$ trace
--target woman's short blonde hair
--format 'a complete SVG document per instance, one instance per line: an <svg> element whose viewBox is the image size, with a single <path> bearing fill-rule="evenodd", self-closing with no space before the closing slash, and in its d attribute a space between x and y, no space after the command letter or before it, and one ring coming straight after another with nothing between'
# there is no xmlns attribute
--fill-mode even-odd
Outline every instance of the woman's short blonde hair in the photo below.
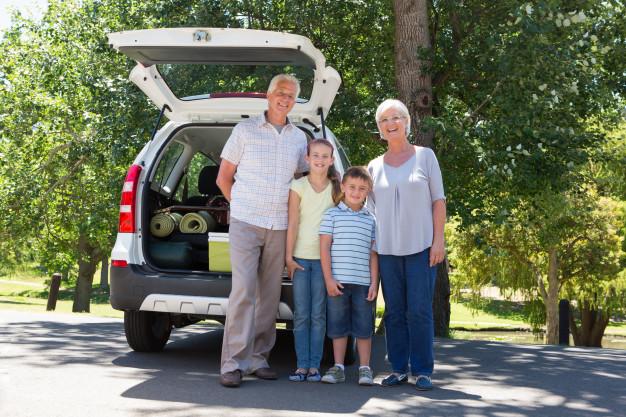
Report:
<svg viewBox="0 0 626 417"><path fill-rule="evenodd" d="M379 105L376 111L375 117L378 128L382 138L382 133L380 129L380 118L381 114L392 108L398 111L402 115L407 118L406 131L406 136L408 137L410 133L411 118L408 109L404 103L399 100L395 99L386 99Z"/></svg>

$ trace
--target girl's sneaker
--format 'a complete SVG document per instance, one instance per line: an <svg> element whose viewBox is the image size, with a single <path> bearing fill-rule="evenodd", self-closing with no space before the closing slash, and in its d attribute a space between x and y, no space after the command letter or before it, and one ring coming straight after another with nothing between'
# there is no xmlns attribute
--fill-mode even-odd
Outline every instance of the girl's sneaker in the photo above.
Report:
<svg viewBox="0 0 626 417"><path fill-rule="evenodd" d="M359 368L359 376L358 383L359 385L368 386L372 386L373 384L373 376L372 371L370 367L365 367L365 366Z"/></svg>
<svg viewBox="0 0 626 417"><path fill-rule="evenodd" d="M320 382L326 383L333 384L345 382L345 373L343 369L337 366L332 366L326 373L322 378Z"/></svg>
<svg viewBox="0 0 626 417"><path fill-rule="evenodd" d="M317 371L312 371L314 372L309 372L306 377L306 380L309 382L320 382L322 378L319 372Z"/></svg>
<svg viewBox="0 0 626 417"><path fill-rule="evenodd" d="M289 375L289 380L295 382L302 382L307 380L307 372L303 370L299 369L298 368L295 372Z"/></svg>

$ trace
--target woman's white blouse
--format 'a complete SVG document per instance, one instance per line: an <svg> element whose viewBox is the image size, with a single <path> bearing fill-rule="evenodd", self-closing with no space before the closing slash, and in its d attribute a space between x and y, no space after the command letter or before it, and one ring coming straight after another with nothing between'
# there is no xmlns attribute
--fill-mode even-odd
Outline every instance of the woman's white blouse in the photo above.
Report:
<svg viewBox="0 0 626 417"><path fill-rule="evenodd" d="M418 253L432 246L433 236L433 224L432 205L434 201L445 198L441 172L436 156L430 148L422 147L415 147L415 154L398 168L385 164L382 155L368 163L368 170L373 179L373 189L368 198L367 203L368 209L376 216L376 246L379 254L401 256Z"/></svg>

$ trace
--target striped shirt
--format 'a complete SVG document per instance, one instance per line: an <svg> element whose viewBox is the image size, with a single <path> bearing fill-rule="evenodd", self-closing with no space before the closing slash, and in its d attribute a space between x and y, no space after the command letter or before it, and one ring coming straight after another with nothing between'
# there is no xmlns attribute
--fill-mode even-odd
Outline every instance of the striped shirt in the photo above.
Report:
<svg viewBox="0 0 626 417"><path fill-rule="evenodd" d="M344 203L340 202L338 206L328 209L321 220L319 235L332 235L331 256L331 267L333 278L344 284L370 285L371 281L370 268L370 258L375 237L376 223L374 216L364 207L356 213Z"/></svg>
<svg viewBox="0 0 626 417"><path fill-rule="evenodd" d="M288 199L291 180L296 172L303 172L307 170L307 164L305 160L307 140L304 132L291 123L287 123L279 133L266 119L265 114L242 121L235 126L221 154L221 158L227 160L237 166L231 193L230 216L238 220L264 229L286 230L288 225Z"/></svg>

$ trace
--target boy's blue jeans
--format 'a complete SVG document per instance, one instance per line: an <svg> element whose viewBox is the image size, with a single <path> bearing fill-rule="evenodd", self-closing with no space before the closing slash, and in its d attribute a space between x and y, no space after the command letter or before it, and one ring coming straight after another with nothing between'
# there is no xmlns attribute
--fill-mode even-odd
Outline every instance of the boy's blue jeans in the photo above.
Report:
<svg viewBox="0 0 626 417"><path fill-rule="evenodd" d="M387 353L394 372L407 373L409 362L411 366L411 374L416 375L431 375L434 367L434 354L433 350L434 334L432 303L437 267L429 267L429 248L419 253L405 256L379 255L379 264L383 294L385 303L385 313L384 317Z"/></svg>
<svg viewBox="0 0 626 417"><path fill-rule="evenodd" d="M304 270L296 270L293 279L293 292L295 308L294 317L294 331L295 347L297 358L297 367L306 369L311 368L320 368L326 329L326 290L320 261L296 258L296 262L304 268Z"/></svg>

